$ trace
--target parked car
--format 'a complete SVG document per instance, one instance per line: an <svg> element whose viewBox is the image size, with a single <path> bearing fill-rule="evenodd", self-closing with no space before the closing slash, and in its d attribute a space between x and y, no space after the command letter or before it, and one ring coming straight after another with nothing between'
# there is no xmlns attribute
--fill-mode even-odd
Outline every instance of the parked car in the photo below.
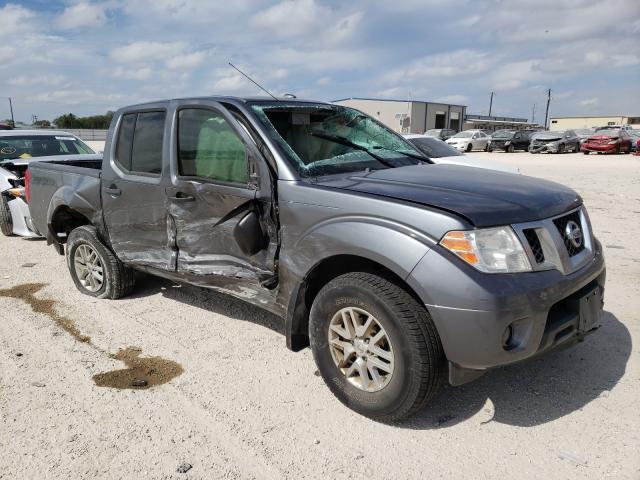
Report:
<svg viewBox="0 0 640 480"><path fill-rule="evenodd" d="M631 151L634 152L638 152L640 149L640 130L636 129L632 129L634 130L628 130L627 132L631 138Z"/></svg>
<svg viewBox="0 0 640 480"><path fill-rule="evenodd" d="M466 156L457 149L445 142L436 138L418 134L409 134L404 136L412 145L427 157L434 163L439 164L450 164L467 166L495 170L512 173L520 173L519 169L493 161L489 159L476 156Z"/></svg>
<svg viewBox="0 0 640 480"><path fill-rule="evenodd" d="M36 158L40 161L53 159L60 160L56 155L64 154L68 156L72 155L93 154L92 150L78 138L66 132L46 130L8 130L0 132L0 231L5 235L18 235L28 237L40 236L31 222L28 206L24 200L25 192L23 182L25 172L30 164Z"/></svg>
<svg viewBox="0 0 640 480"><path fill-rule="evenodd" d="M486 151L490 137L480 130L467 130L455 134L445 141L450 145L459 150L469 152L473 150L482 150Z"/></svg>
<svg viewBox="0 0 640 480"><path fill-rule="evenodd" d="M363 415L382 420L398 420L416 412L436 394L445 379L455 386L473 380L493 367L517 362L581 340L596 328L601 318L605 271L601 245L594 236L581 196L565 186L531 177L462 166L432 164L399 135L367 115L344 106L298 100L213 97L154 102L119 109L112 121L101 166L36 161L28 170L29 205L35 225L66 258L71 277L81 293L97 298L120 298L134 289L134 269L222 291L281 315L288 348L296 351L310 346L321 377L341 402Z"/></svg>
<svg viewBox="0 0 640 480"><path fill-rule="evenodd" d="M501 150L508 152L513 152L517 150L528 150L532 131L520 131L511 130L507 131L499 131L492 135L488 145L488 151Z"/></svg>
<svg viewBox="0 0 640 480"><path fill-rule="evenodd" d="M578 129L574 130L574 131L579 138L580 140L580 145L582 145L586 139L593 135L595 133L595 129L593 128L586 128L584 129Z"/></svg>
<svg viewBox="0 0 640 480"><path fill-rule="evenodd" d="M545 152L550 153L560 153L572 152L576 153L580 151L580 139L573 130L568 130L564 131L555 131L534 133L531 138L531 142L529 148L529 153L541 153Z"/></svg>
<svg viewBox="0 0 640 480"><path fill-rule="evenodd" d="M600 128L581 145L581 150L584 154L588 154L592 152L603 153L630 153L632 140L627 130L615 128Z"/></svg>
<svg viewBox="0 0 640 480"><path fill-rule="evenodd" d="M10 125L2 123L0 123L0 130L13 130L13 127Z"/></svg>
<svg viewBox="0 0 640 480"><path fill-rule="evenodd" d="M449 129L430 129L425 132L424 135L432 137L438 138L445 141L457 133L457 130Z"/></svg>

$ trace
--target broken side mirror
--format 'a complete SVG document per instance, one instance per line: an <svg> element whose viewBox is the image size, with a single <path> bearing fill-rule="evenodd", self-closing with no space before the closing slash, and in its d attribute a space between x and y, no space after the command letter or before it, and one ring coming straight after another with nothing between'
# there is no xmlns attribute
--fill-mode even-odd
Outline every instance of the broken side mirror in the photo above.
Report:
<svg viewBox="0 0 640 480"><path fill-rule="evenodd" d="M264 249L267 243L267 239L264 233L257 214L253 209L244 215L236 225L233 232L234 238L241 250L246 255L251 256Z"/></svg>

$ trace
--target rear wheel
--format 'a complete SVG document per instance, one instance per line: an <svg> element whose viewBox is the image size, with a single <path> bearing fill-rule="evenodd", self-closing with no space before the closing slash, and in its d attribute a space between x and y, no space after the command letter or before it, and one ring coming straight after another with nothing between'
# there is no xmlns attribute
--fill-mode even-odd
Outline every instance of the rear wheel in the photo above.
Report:
<svg viewBox="0 0 640 480"><path fill-rule="evenodd" d="M341 402L362 415L382 421L399 420L415 413L437 393L444 381L446 370L445 358L437 331L426 309L400 287L374 274L356 272L343 275L331 281L318 293L310 312L310 343L318 369L326 384Z"/></svg>
<svg viewBox="0 0 640 480"><path fill-rule="evenodd" d="M13 236L13 221L9 207L7 197L4 195L0 195L0 231L6 236Z"/></svg>
<svg viewBox="0 0 640 480"><path fill-rule="evenodd" d="M134 289L134 271L123 264L103 243L97 235L95 227L91 226L81 226L72 231L69 236L67 246L67 264L72 278L78 290L87 295L99 298L117 299L127 295Z"/></svg>

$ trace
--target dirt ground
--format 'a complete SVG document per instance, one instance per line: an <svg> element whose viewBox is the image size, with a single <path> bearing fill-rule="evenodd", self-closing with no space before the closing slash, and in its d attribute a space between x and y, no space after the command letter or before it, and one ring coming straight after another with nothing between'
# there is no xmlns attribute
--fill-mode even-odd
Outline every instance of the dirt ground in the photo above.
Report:
<svg viewBox="0 0 640 480"><path fill-rule="evenodd" d="M42 241L0 236L0 478L255 478L259 479L300 478L504 478L509 477L559 479L593 478L640 479L640 354L636 346L640 338L640 256L636 248L640 234L640 157L472 153L473 158L487 157L520 167L523 173L565 183L582 193L597 235L605 246L608 271L604 326L579 346L528 363L497 369L469 385L447 389L427 408L405 424L384 425L359 416L338 403L318 375L309 350L294 354L286 349L281 320L244 302L211 292L142 275L133 296L118 301L96 300L78 293L69 276L65 261ZM120 389L143 371L155 375L152 384L135 389Z"/></svg>

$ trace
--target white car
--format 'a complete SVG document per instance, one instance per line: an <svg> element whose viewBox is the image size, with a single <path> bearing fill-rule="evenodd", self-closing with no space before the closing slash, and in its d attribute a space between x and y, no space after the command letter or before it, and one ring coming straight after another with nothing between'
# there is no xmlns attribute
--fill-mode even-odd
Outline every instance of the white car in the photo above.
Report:
<svg viewBox="0 0 640 480"><path fill-rule="evenodd" d="M490 137L480 130L466 130L458 133L446 140L446 143L459 150L469 152L473 150L487 150Z"/></svg>
<svg viewBox="0 0 640 480"><path fill-rule="evenodd" d="M24 176L29 164L34 161L54 161L64 159L68 161L70 155L80 155L98 160L102 158L78 138L66 132L51 130L0 130L0 230L5 236L16 235L27 237L37 237L41 235L32 224L28 206L25 200Z"/></svg>
<svg viewBox="0 0 640 480"><path fill-rule="evenodd" d="M462 153L445 142L436 138L417 134L409 134L404 136L412 145L436 164L452 164L482 168L511 173L520 174L520 169L506 165L484 158L473 156L467 156Z"/></svg>

